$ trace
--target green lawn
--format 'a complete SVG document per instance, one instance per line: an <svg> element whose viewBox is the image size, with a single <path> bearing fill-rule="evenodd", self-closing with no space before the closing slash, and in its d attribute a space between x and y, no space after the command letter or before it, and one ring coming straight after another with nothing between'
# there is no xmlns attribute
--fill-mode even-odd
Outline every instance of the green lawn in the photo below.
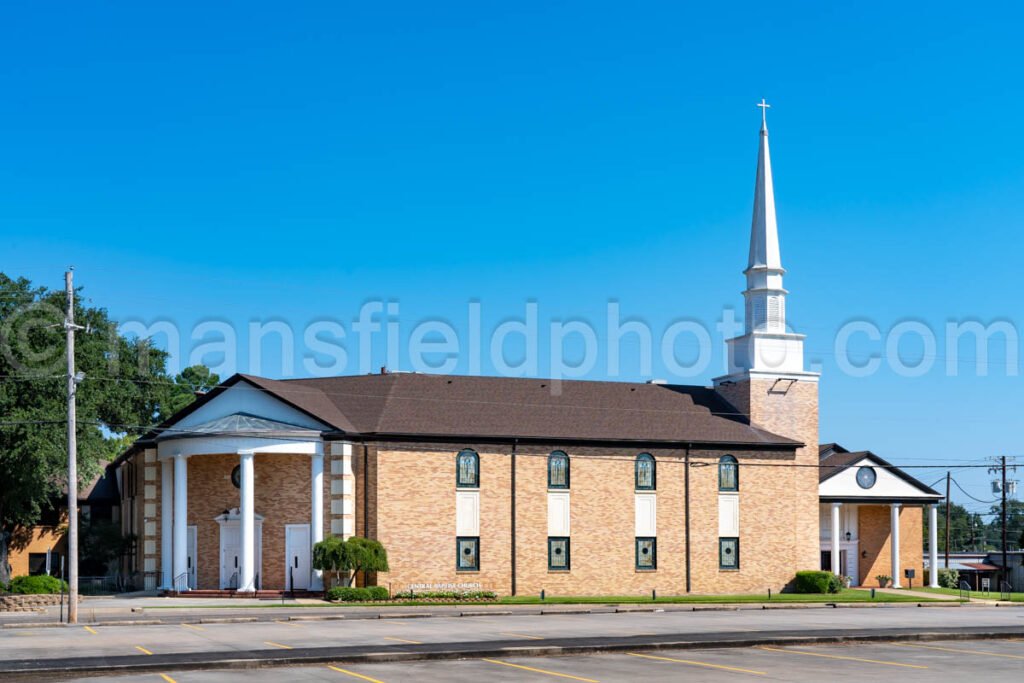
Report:
<svg viewBox="0 0 1024 683"><path fill-rule="evenodd" d="M722 604L795 603L805 603L926 602L930 600L913 596L878 592L873 600L869 591L846 589L836 594L805 594L789 593L773 594L769 602L767 594L702 595L662 596L653 601L647 596L548 596L542 602L538 595L509 597L503 597L493 602L465 602L451 601L443 602L410 600L384 603L324 603L302 604L271 602L258 605L165 605L149 607L145 609L234 609L247 608L256 609L285 607L290 609L361 606L390 607L416 607L460 605L469 608L491 605L579 605Z"/></svg>
<svg viewBox="0 0 1024 683"><path fill-rule="evenodd" d="M939 593L949 595L959 596L961 592L957 589L943 588L934 588L924 587L913 589L916 591ZM1000 595L998 591L986 593L977 591L971 591L968 595L972 598L990 600L1000 600ZM1024 602L1024 593L1020 592L1012 592L1009 599L1014 602Z"/></svg>
<svg viewBox="0 0 1024 683"><path fill-rule="evenodd" d="M873 600L869 591L845 589L836 594L773 593L769 602L767 594L697 595L667 596L659 597L654 601L644 596L549 596L542 602L538 596L522 596L501 598L499 602L503 604L663 604L734 604L799 602L805 603L892 602L915 602L928 601L912 596L884 593L877 593Z"/></svg>

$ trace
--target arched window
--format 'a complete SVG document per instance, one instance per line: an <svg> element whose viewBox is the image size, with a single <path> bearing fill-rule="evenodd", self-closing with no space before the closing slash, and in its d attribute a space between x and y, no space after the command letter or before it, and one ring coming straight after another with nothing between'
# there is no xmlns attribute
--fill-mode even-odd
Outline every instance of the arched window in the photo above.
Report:
<svg viewBox="0 0 1024 683"><path fill-rule="evenodd" d="M636 457L635 464L635 490L656 490L656 465L654 457L648 453L641 453Z"/></svg>
<svg viewBox="0 0 1024 683"><path fill-rule="evenodd" d="M479 456L473 449L464 449L458 453L456 462L457 468L457 487L462 488L479 488Z"/></svg>
<svg viewBox="0 0 1024 683"><path fill-rule="evenodd" d="M565 451L556 450L549 455L548 462L548 489L568 489L570 485L569 458Z"/></svg>
<svg viewBox="0 0 1024 683"><path fill-rule="evenodd" d="M730 455L726 455L719 459L719 491L739 491L738 470L738 462L736 458Z"/></svg>

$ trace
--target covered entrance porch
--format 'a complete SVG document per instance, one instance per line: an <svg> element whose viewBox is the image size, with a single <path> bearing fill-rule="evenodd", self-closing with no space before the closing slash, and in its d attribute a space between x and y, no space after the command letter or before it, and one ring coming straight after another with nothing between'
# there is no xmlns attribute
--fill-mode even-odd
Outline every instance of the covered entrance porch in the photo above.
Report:
<svg viewBox="0 0 1024 683"><path fill-rule="evenodd" d="M878 577L889 577L889 587L896 588L924 585L924 566L936 566L937 547L936 530L937 507L942 495L869 451L850 452L835 444L826 444L820 448L819 501L819 536L821 569L850 578L852 585L879 587ZM924 510L928 511L929 540L926 549L922 543ZM937 573L929 575L928 586L938 587ZM928 555L928 563L923 560L925 551Z"/></svg>
<svg viewBox="0 0 1024 683"><path fill-rule="evenodd" d="M160 464L160 588L169 593L253 595L257 592L275 594L288 591L322 591L322 577L311 566L312 546L323 539L324 517L323 441L319 430L238 413L167 432L157 438L157 457Z"/></svg>

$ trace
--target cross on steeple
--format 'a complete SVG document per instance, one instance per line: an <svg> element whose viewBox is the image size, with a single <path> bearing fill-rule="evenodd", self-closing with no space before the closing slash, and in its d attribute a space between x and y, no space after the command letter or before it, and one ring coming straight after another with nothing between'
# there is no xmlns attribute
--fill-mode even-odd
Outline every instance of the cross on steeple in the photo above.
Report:
<svg viewBox="0 0 1024 683"><path fill-rule="evenodd" d="M766 110L772 106L766 103L766 101L763 97L760 104L759 102L756 106L762 109L762 127L765 128L766 126Z"/></svg>

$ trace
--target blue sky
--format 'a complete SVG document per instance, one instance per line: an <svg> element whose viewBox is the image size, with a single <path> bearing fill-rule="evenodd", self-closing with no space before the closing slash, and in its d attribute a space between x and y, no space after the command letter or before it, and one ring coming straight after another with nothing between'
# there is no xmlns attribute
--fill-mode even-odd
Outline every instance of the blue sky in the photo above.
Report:
<svg viewBox="0 0 1024 683"><path fill-rule="evenodd" d="M948 320L1023 323L1018 293L1024 192L1019 4L896 6L889 4L755 3L716 8L707 3L519 3L501 6L478 3L179 3L5 5L0 14L0 269L57 288L69 263L88 297L122 320L171 321L187 334L201 321L224 320L242 331L237 369L252 370L244 330L250 321L282 320L297 330L295 373L304 374L301 329L313 320L332 319L349 326L366 300L398 301L404 334L420 319L447 319L462 335L469 301L481 302L484 332L537 303L540 321L585 319L601 330L608 300L657 331L683 318L713 327L724 306L740 310L757 144L758 99L769 98L776 191L791 324L807 336L807 356L822 368L821 438L872 450L905 464L970 460L1019 451L1020 376L1007 376L1005 348L994 342L988 376L979 376L970 348L962 350L959 376L947 376L942 328ZM900 321L919 321L940 332L934 369L914 379L890 371L882 346L861 338L857 353L882 352L883 368L869 377L849 377L836 366L833 343L838 328L855 318L872 321L885 333ZM644 375L626 343L617 380L668 376L660 362ZM263 374L282 375L281 353L269 343L259 356ZM966 470L957 476L980 498L989 498L984 473ZM705 373L676 380L704 384L720 372L720 336L714 337L716 357ZM913 363L924 348L909 337L899 350ZM608 376L603 356L587 378ZM384 365L387 351L377 343L372 364ZM927 484L944 473L917 470Z"/></svg>

